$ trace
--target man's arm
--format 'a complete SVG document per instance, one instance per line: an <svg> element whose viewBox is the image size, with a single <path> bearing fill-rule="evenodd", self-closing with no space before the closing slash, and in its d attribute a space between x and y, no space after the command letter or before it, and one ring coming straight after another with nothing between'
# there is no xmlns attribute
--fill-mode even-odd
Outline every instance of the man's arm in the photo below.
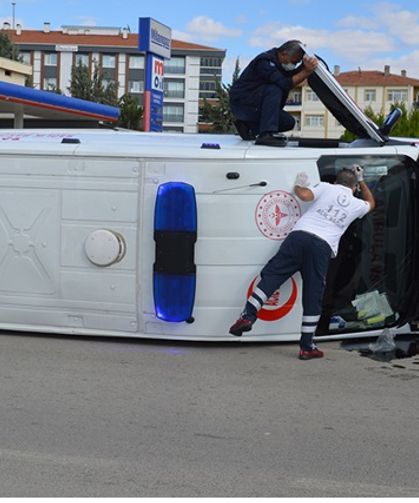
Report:
<svg viewBox="0 0 419 503"><path fill-rule="evenodd" d="M314 194L309 188L296 185L295 184L294 191L298 198L305 202L313 201L314 199Z"/></svg>
<svg viewBox="0 0 419 503"><path fill-rule="evenodd" d="M355 164L350 168L354 173L358 181L358 185L361 191L362 199L368 202L371 212L375 207L375 199L364 180L363 176L364 170L360 165Z"/></svg>
<svg viewBox="0 0 419 503"><path fill-rule="evenodd" d="M292 76L293 86L296 86L305 80L315 70L318 65L318 60L314 57L309 57L305 56L303 59L303 67L299 72Z"/></svg>
<svg viewBox="0 0 419 503"><path fill-rule="evenodd" d="M370 207L370 211L372 211L375 207L375 201L374 197L371 192L366 183L363 180L359 182L359 187L361 191L362 199L369 203Z"/></svg>

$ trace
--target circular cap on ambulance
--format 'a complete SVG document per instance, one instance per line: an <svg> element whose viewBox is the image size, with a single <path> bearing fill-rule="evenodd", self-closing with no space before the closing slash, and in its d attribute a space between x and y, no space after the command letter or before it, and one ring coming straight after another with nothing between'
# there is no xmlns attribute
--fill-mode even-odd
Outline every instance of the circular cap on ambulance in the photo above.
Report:
<svg viewBox="0 0 419 503"><path fill-rule="evenodd" d="M103 229L97 229L90 234L86 239L85 244L85 249L88 259L95 265L103 267L112 265L122 260L125 254L126 248L125 241L122 235L114 231Z"/></svg>

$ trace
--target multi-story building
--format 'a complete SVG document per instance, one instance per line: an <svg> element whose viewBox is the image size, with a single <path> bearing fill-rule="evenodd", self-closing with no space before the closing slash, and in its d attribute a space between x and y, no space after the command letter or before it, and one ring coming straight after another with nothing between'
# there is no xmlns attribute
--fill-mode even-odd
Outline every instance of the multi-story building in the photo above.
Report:
<svg viewBox="0 0 419 503"><path fill-rule="evenodd" d="M129 32L127 28L87 26L63 26L61 30L50 30L50 23L44 23L43 30L23 30L19 24L14 31L8 26L3 26L3 30L18 47L24 62L33 65L33 84L35 88L47 90L59 89L64 94L69 94L72 66L80 63L87 66L92 73L96 64L102 69L105 83L114 82L117 86L119 98L127 92L137 97L142 104L144 88L144 54L138 50L138 34ZM224 50L177 40L172 40L171 59L165 62L163 125L165 131L190 132L198 132L199 98L205 96L213 98L216 78L221 78L221 67L225 54Z"/></svg>
<svg viewBox="0 0 419 503"><path fill-rule="evenodd" d="M340 68L335 65L334 72L335 76L345 90L362 110L369 107L376 113L382 113L386 114L390 111L391 105L397 102L404 102L408 111L415 107L419 107L419 80L408 77L404 69L400 75L390 74L390 66L385 65L383 72L377 71L366 71L360 70L340 73ZM291 91L285 110L292 114L296 120L295 134L303 137L332 138L338 138L344 133L344 129L341 125L325 107L306 82Z"/></svg>
<svg viewBox="0 0 419 503"><path fill-rule="evenodd" d="M32 67L26 64L1 57L0 58L0 81L12 83L20 85L25 85L26 79L32 75Z"/></svg>

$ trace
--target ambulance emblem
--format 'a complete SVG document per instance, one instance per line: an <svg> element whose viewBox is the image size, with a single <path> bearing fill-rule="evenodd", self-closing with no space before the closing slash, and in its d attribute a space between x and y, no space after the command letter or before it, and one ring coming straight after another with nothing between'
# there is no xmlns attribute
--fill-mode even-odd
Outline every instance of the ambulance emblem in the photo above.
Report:
<svg viewBox="0 0 419 503"><path fill-rule="evenodd" d="M292 277L284 283L279 289L275 291L258 312L257 317L261 320L271 322L276 321L288 315L293 308L296 302L298 294L298 288L295 279ZM258 275L251 283L248 288L247 297L250 297L256 284L260 281L260 277Z"/></svg>
<svg viewBox="0 0 419 503"><path fill-rule="evenodd" d="M255 217L257 226L261 233L268 238L274 240L281 240L285 239L301 215L301 209L297 200L289 193L281 190L277 190L264 195L260 200L256 208Z"/></svg>

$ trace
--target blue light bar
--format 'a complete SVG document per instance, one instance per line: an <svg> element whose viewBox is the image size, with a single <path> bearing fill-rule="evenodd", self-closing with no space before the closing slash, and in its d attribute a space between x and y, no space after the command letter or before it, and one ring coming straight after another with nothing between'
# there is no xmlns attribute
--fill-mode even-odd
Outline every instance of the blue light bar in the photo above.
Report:
<svg viewBox="0 0 419 503"><path fill-rule="evenodd" d="M155 213L155 231L185 231L196 232L197 226L197 216L195 192L193 186L182 182L168 182L159 186L157 194Z"/></svg>
<svg viewBox="0 0 419 503"><path fill-rule="evenodd" d="M174 275L159 273L155 272L153 277L154 297L156 314L159 319L170 322L182 322L191 318L194 304L196 285L196 274L184 275Z"/></svg>
<svg viewBox="0 0 419 503"><path fill-rule="evenodd" d="M156 316L160 319L170 322L179 322L191 320L194 304L196 285L196 267L194 261L194 247L197 237L197 212L195 192L193 186L182 182L167 182L158 187L156 198L154 225L154 239L156 243L156 251L153 280L154 299Z"/></svg>

